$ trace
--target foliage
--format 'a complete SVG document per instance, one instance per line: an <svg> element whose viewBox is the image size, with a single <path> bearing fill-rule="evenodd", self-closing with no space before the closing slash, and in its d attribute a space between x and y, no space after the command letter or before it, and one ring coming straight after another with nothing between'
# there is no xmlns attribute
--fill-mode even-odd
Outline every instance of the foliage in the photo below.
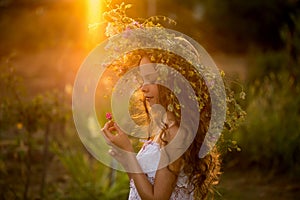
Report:
<svg viewBox="0 0 300 200"><path fill-rule="evenodd" d="M126 174L115 172L104 166L97 161L82 149L78 137L74 137L75 131L70 115L70 106L64 97L64 93L60 93L57 91L49 92L32 97L27 94L20 77L16 75L15 69L11 66L8 58L7 63L0 66L1 73L0 86L2 93L0 97L1 106L0 113L0 147L1 151L0 158L0 199L36 199L40 198L47 199L124 199L128 192L128 179Z"/></svg>
<svg viewBox="0 0 300 200"><path fill-rule="evenodd" d="M173 20L167 17L158 15L156 16L152 16L146 19L142 18L138 18L134 19L128 16L127 15L127 10L133 6L130 4L125 4L123 1L121 4L117 4L114 6L111 5L112 1L108 2L107 3L107 11L103 13L103 17L106 22L107 22L106 31L106 36L111 37L124 31L127 30L145 27L162 27L161 23L159 22L166 22L171 24L175 24L177 23ZM91 26L94 26L99 24L95 24Z"/></svg>
<svg viewBox="0 0 300 200"><path fill-rule="evenodd" d="M66 169L69 176L68 184L60 198L65 199L105 199L109 200L116 199L125 199L128 195L128 188L129 182L126 174L119 172L105 166L96 160L87 153L82 153L83 149L74 148L74 146L66 147L61 148L58 144L53 144L52 149L58 156L65 169Z"/></svg>
<svg viewBox="0 0 300 200"><path fill-rule="evenodd" d="M252 163L266 169L270 169L287 173L298 169L298 176L300 171L300 160L298 154L299 150L300 132L299 126L300 120L300 84L295 80L285 71L282 71L278 74L271 73L261 81L256 81L254 85L249 86L249 104L247 109L248 113L247 121L242 128L243 134L239 134L238 139L239 143L242 147L243 151L243 155L247 157L246 163Z"/></svg>
<svg viewBox="0 0 300 200"><path fill-rule="evenodd" d="M241 51L247 50L249 46L253 45L268 48L278 49L283 47L285 43L281 35L281 30L285 27L292 31L293 31L295 24L294 17L299 15L299 1L266 0L265 1L255 0L244 2L246 1L232 0L224 0L220 1L216 0L206 0L203 1L205 8L205 20L212 24L215 32L225 38L224 43L226 48L234 47ZM227 41L231 42L231 45L225 42Z"/></svg>
<svg viewBox="0 0 300 200"><path fill-rule="evenodd" d="M264 51L253 48L249 55L249 68L248 81L246 89L248 98L246 103L247 119L243 126L238 130L239 134L236 135L238 143L242 149L238 163L243 163L247 166L255 165L271 172L280 172L286 174L290 174L298 178L300 174L300 162L298 154L299 150L300 128L299 130L300 114L300 83L299 81L300 71L299 67L300 63L299 57L300 49L300 30L299 15L292 15L290 24L293 24L293 29L287 28L288 24L283 26L279 31L281 34L281 40L284 44L280 50L272 50Z"/></svg>
<svg viewBox="0 0 300 200"><path fill-rule="evenodd" d="M1 143L1 172L1 193L3 198L10 198L12 197L28 199L38 195L42 198L46 189L45 187L48 164L54 156L49 153L49 142L54 136L50 136L50 131L55 128L58 123L65 123L68 116L64 104L61 104L59 94L55 92L37 96L32 98L26 96L25 90L22 90L20 78L16 75L13 67L9 65L9 59L7 59L8 65L1 65L1 81L0 87L3 92L1 97L0 123L1 127L0 131ZM38 176L32 176L32 173L38 173ZM39 187L35 184L39 182Z"/></svg>
<svg viewBox="0 0 300 200"><path fill-rule="evenodd" d="M300 119L300 84L299 80L300 72L299 66L300 62L299 58L294 54L299 54L300 25L298 20L294 19L296 25L295 32L284 39L286 47L279 51L269 51L264 53L257 51L249 56L251 67L249 71L248 96L247 108L248 114L247 121L240 131L244 133L239 135L238 139L243 150L243 155L248 158L242 161L249 164L253 163L265 169L272 169L271 171L288 173L300 176L300 162L298 154L299 150L300 131L299 127Z"/></svg>

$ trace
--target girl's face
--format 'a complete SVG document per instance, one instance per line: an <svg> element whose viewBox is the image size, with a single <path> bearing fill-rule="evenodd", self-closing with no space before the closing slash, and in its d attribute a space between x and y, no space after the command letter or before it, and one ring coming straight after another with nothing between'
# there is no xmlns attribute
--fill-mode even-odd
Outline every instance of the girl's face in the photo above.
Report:
<svg viewBox="0 0 300 200"><path fill-rule="evenodd" d="M154 64L151 64L151 63L148 57L144 57L141 59L140 66L140 72L144 82L142 87L141 89L147 102L148 102L150 106L154 105L159 103L159 91L158 86L159 85L155 84L156 79L158 76L157 72L155 71Z"/></svg>
<svg viewBox="0 0 300 200"><path fill-rule="evenodd" d="M158 104L159 102L159 96L158 85L156 84L144 84L142 87L142 91L146 100L149 104L151 106L155 104Z"/></svg>

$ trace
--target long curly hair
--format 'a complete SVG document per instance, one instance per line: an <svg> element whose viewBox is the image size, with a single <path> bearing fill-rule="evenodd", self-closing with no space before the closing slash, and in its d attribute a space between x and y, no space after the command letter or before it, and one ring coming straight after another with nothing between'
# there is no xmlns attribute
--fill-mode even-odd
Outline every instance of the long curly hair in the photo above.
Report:
<svg viewBox="0 0 300 200"><path fill-rule="evenodd" d="M181 73L191 84L195 92L195 94L199 100L200 114L199 122L197 132L192 143L181 157L182 169L183 171L188 177L189 182L192 186L195 199L205 199L210 196L211 198L214 195L213 188L218 182L220 173L220 168L221 164L220 155L216 148L215 148L203 158L199 158L199 152L202 145L208 129L211 116L211 105L209 91L202 77L194 68L190 63L175 54L158 50L158 51L146 53L146 56L150 57L153 62L167 64L168 66L173 67ZM161 105L175 116L175 120L178 125L180 125L181 119L181 109L191 109L186 106L183 108L180 104L172 91L164 86L159 85L159 101ZM166 145L167 143L165 138L168 127L166 124L160 134L160 138ZM172 104L172 109L167 108ZM164 63L167 59L169 63ZM193 120L193 116L191 116L190 120ZM177 65L180 69L176 69Z"/></svg>
<svg viewBox="0 0 300 200"><path fill-rule="evenodd" d="M198 129L193 141L189 147L181 157L183 171L188 177L189 183L192 185L194 193L195 199L204 199L213 195L212 187L218 183L220 172L220 156L216 148L215 148L203 158L200 158L198 154L202 145L208 129L211 116L211 105L209 92L204 80L198 72L194 70L194 67L184 59L179 56L169 52L165 52L161 50L157 50L155 51L149 51L141 55L150 57L152 62L166 64L171 67L173 67L177 70L190 82L199 100L200 114ZM159 85L159 101L161 105L175 116L175 120L178 125L180 125L181 119L181 109L189 109L188 107L182 108L180 104L172 91L164 86ZM165 138L168 127L166 124L160 134L160 138L166 146L167 143ZM171 105L172 109L167 108ZM190 119L193 119L192 115Z"/></svg>
<svg viewBox="0 0 300 200"><path fill-rule="evenodd" d="M212 189L217 184L219 179L221 162L220 160L220 156L216 148L215 148L208 154L203 158L199 158L199 153L200 149L203 144L204 139L207 132L210 118L210 106L208 101L207 103L209 104L204 106L200 114L198 129L192 143L181 157L182 170L188 177L189 182L193 189L192 190L194 194L195 199L205 199L209 196L212 197L214 193ZM167 105L171 103L168 97L172 95L172 92L164 86L159 85L160 102L167 110ZM166 123L159 136L161 141L163 141L162 145L167 145L166 137L168 127ZM176 111L172 111L168 110L168 112L173 112L175 120L178 125L180 124L180 119L181 115L175 115ZM177 99L174 101L178 101Z"/></svg>

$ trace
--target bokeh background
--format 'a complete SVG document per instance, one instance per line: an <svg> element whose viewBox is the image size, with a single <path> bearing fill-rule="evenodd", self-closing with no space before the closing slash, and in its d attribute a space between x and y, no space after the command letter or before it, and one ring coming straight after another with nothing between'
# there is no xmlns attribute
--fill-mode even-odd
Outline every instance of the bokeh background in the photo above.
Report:
<svg viewBox="0 0 300 200"><path fill-rule="evenodd" d="M129 189L127 175L110 169L99 162L88 153L80 141L72 117L71 104L72 88L77 71L87 55L97 44L106 39L104 32L106 25L101 17L106 8L104 0L0 0L0 184L0 199L126 199ZM246 98L236 97L247 113L246 119L240 127L232 132L233 142L238 148L228 148L223 157L223 172L215 195L215 199L300 199L300 24L300 0L253 0L249 1L227 0L129 0L123 2L134 4L127 14L132 17L148 17L154 15L164 15L177 21L177 26L167 24L167 28L178 30L195 39L208 51L220 69L223 69L228 76L233 90L246 92ZM100 22L99 26L89 30L89 24Z"/></svg>

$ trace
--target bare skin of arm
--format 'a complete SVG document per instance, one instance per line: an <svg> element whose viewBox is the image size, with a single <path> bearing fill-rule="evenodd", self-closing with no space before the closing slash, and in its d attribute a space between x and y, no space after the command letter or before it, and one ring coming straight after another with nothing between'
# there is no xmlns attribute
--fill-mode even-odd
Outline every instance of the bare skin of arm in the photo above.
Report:
<svg viewBox="0 0 300 200"><path fill-rule="evenodd" d="M142 171L142 170L135 156L132 146L128 137L117 125L112 122L107 122L102 130L104 134L106 140L108 144L112 146L112 149L109 154L121 163L128 173L130 179L133 179L134 182L141 199L146 200L156 200L160 200L169 199L175 186L177 180L177 176L180 168L180 161L179 159L174 162L167 167L167 166L157 170L155 177L155 182L153 186ZM178 129L176 126L174 126L168 130L168 135L167 140L171 140L175 136ZM111 131L115 131L118 133L116 135L112 134ZM125 152L132 152L130 153L123 153Z"/></svg>

